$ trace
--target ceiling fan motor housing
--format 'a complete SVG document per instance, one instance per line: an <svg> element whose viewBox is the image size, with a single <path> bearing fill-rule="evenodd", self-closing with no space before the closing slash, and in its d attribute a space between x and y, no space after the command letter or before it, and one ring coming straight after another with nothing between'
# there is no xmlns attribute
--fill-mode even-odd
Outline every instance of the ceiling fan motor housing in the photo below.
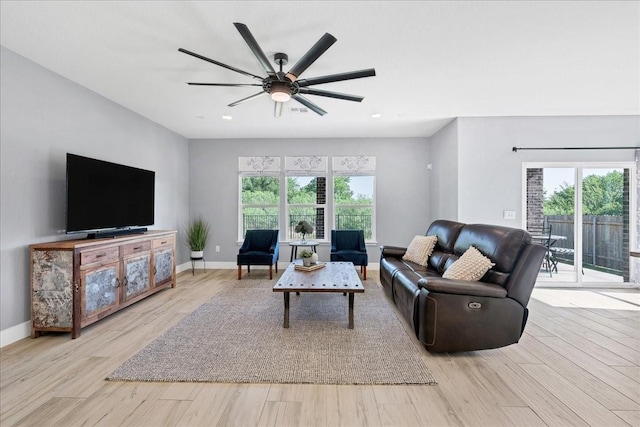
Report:
<svg viewBox="0 0 640 427"><path fill-rule="evenodd" d="M270 94L273 92L281 92L288 93L290 96L298 93L298 85L294 82L292 82L285 77L282 81L281 81L276 78L268 77L263 80L263 87L264 91Z"/></svg>

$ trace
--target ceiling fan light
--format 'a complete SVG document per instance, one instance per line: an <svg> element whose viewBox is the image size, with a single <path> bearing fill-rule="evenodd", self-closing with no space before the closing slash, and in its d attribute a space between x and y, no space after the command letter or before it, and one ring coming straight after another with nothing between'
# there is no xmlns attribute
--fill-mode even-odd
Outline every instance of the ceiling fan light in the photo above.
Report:
<svg viewBox="0 0 640 427"><path fill-rule="evenodd" d="M292 96L288 93L283 91L272 91L270 95L271 95L272 100L276 101L277 102L286 102L290 100Z"/></svg>

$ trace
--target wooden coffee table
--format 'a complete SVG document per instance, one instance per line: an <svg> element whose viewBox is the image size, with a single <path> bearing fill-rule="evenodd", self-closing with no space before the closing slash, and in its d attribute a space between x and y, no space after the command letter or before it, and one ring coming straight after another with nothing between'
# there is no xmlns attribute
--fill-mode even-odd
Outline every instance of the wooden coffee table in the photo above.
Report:
<svg viewBox="0 0 640 427"><path fill-rule="evenodd" d="M283 292L284 296L284 328L289 328L289 297L291 292L323 292L348 293L349 315L349 329L354 329L354 297L355 293L364 293L364 288L352 262L327 262L325 267L312 271L301 271L295 269L295 263L302 263L298 260L290 264L281 277L273 287L273 292Z"/></svg>

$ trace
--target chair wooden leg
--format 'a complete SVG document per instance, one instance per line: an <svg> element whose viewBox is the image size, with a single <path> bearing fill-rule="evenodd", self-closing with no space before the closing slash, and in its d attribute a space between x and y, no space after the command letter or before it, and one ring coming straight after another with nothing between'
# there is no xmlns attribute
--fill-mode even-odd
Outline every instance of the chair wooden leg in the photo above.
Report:
<svg viewBox="0 0 640 427"><path fill-rule="evenodd" d="M272 279L273 275L273 265L269 265L269 272L270 280Z"/></svg>
<svg viewBox="0 0 640 427"><path fill-rule="evenodd" d="M361 269L363 273L363 280L366 280L367 278L367 268L366 266L362 266Z"/></svg>
<svg viewBox="0 0 640 427"><path fill-rule="evenodd" d="M241 280L241 265L238 265L238 280Z"/></svg>

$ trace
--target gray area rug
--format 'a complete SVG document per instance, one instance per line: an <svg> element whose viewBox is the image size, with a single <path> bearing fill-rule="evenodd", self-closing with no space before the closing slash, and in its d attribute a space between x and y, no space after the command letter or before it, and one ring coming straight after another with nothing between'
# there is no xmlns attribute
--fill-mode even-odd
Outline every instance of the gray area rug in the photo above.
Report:
<svg viewBox="0 0 640 427"><path fill-rule="evenodd" d="M275 281L255 281L245 280L228 283L219 293L128 360L110 375L106 380L176 382L292 383L335 384L436 384L417 347L405 330L377 284L372 281L364 282L365 294L355 294L355 329L348 329L348 297L341 294L325 293L292 293L290 299L290 329L283 329L283 294L271 291Z"/></svg>

